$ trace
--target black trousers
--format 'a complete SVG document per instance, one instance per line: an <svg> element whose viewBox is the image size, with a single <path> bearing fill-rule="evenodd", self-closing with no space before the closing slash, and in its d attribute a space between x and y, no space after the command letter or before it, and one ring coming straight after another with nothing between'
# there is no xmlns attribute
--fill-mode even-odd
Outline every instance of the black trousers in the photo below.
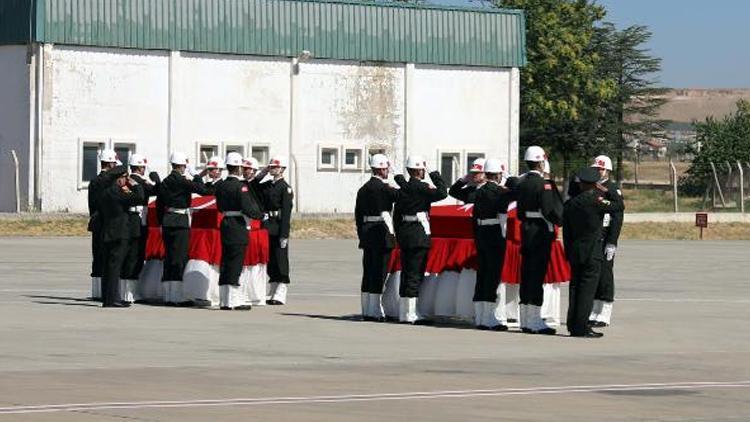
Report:
<svg viewBox="0 0 750 422"><path fill-rule="evenodd" d="M190 232L188 228L178 227L162 227L162 234L165 247L165 255L162 281L182 281L185 267L188 261L189 251L189 240Z"/></svg>
<svg viewBox="0 0 750 422"><path fill-rule="evenodd" d="M102 239L102 233L100 229L94 229L91 233L91 248L92 258L91 277L102 277L103 273L103 263L104 245Z"/></svg>
<svg viewBox="0 0 750 422"><path fill-rule="evenodd" d="M429 248L409 248L405 249L401 249L401 264L402 268L401 279L399 290L400 297L414 298L419 296L419 288L424 278L424 274L426 269Z"/></svg>
<svg viewBox="0 0 750 422"><path fill-rule="evenodd" d="M602 263L598 287L596 292L595 299L607 302L614 302L615 291L613 270L614 260L608 261L605 259Z"/></svg>
<svg viewBox="0 0 750 422"><path fill-rule="evenodd" d="M362 293L382 294L385 282L392 250L385 248L371 248L365 247L363 250L363 257L362 262L363 268L363 272L361 288Z"/></svg>
<svg viewBox="0 0 750 422"><path fill-rule="evenodd" d="M119 282L127 247L127 239L121 239L104 243L103 264L102 289L102 299L104 305L109 305L113 304L119 300Z"/></svg>
<svg viewBox="0 0 750 422"><path fill-rule="evenodd" d="M591 259L582 264L575 264L571 263L571 280L569 288L569 306L567 316L567 323L568 331L574 335L580 335L586 332L587 324L593 305L594 297L596 293L602 265L602 261L598 259Z"/></svg>
<svg viewBox="0 0 750 422"><path fill-rule="evenodd" d="M478 261L478 267L473 302L495 302L497 298L497 290L500 283L500 279L504 261L505 249L505 240L502 236L501 226L493 226L479 227L475 232L475 244L477 249Z"/></svg>
<svg viewBox="0 0 750 422"><path fill-rule="evenodd" d="M121 276L124 279L129 279L138 280L142 269L144 265L147 230L145 230L145 235L142 227L139 237L133 237L128 240L126 257L123 266L123 270Z"/></svg>
<svg viewBox="0 0 750 422"><path fill-rule="evenodd" d="M280 248L280 237L276 236L269 236L269 262L267 268L267 274L269 277L269 282L278 282L287 284L290 283L289 272L289 256L288 258L289 242L286 248Z"/></svg>
<svg viewBox="0 0 750 422"><path fill-rule="evenodd" d="M246 252L247 244L222 243L222 255L220 269L219 285L230 285L239 286L239 281L242 271Z"/></svg>
<svg viewBox="0 0 750 422"><path fill-rule="evenodd" d="M551 246L554 239L554 233L549 231L546 222L540 219L525 220L522 224L522 243L521 252L522 258L520 292L520 304L540 306L543 304L543 283L549 263L551 251Z"/></svg>

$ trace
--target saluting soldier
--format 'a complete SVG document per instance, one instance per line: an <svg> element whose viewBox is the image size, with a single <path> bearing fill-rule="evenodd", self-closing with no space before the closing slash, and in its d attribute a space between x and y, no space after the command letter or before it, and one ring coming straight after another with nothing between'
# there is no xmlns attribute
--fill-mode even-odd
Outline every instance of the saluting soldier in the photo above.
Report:
<svg viewBox="0 0 750 422"><path fill-rule="evenodd" d="M132 154L129 159L130 173L130 178L134 183L135 189L142 190L143 200L138 204L128 208L128 228L129 239L120 284L120 292L122 301L131 303L140 299L137 286L141 271L144 265L146 244L148 236L148 225L147 216L149 199L157 194L157 189L159 181L158 173L152 172L147 179L145 173L147 161L143 155L137 154Z"/></svg>
<svg viewBox="0 0 750 422"><path fill-rule="evenodd" d="M521 222L522 241L521 250L522 258L520 292L520 327L524 333L555 335L556 330L548 326L541 317L541 309L544 297L543 290L543 283L549 263L552 243L555 239L554 225L562 225L562 200L553 179L544 179L543 173L546 154L540 146L530 146L525 153L524 159L529 170L521 179L518 190L518 199L517 203L518 217Z"/></svg>
<svg viewBox="0 0 750 422"><path fill-rule="evenodd" d="M258 191L259 189L258 184L261 180L257 180L258 172L260 169L259 161L253 157L248 157L243 159L242 164L242 176L249 189L249 192L254 202L259 205L262 211L264 208Z"/></svg>
<svg viewBox="0 0 750 422"><path fill-rule="evenodd" d="M206 163L205 168L206 172L204 185L208 190L210 195L214 193L214 188L217 183L222 180L222 171L226 168L226 164L222 158L217 156L212 156Z"/></svg>
<svg viewBox="0 0 750 422"><path fill-rule="evenodd" d="M188 163L186 155L179 152L173 152L170 158L172 172L159 184L157 209L165 248L165 255L162 279L163 298L166 305L179 305L188 306L192 303L183 299L183 276L185 267L188 261L190 229L190 209L192 194L204 195L211 194L201 179L208 171L204 169L200 174L193 177L192 181L186 178L185 173Z"/></svg>
<svg viewBox="0 0 750 422"><path fill-rule="evenodd" d="M382 295L392 249L395 245L395 231L391 214L394 203L398 197L399 191L387 183L390 164L388 158L382 154L376 154L371 157L370 162L372 177L359 190L356 197L355 214L355 219L359 241L359 248L363 250L363 273L361 285L361 295L362 319L366 321L385 321L385 316L382 304Z"/></svg>
<svg viewBox="0 0 750 422"><path fill-rule="evenodd" d="M240 286L240 277L248 244L248 229L250 219L260 219L264 216L258 205L251 197L247 183L242 178L241 172L243 159L239 153L231 152L226 156L226 165L228 173L226 179L218 182L214 185L217 208L223 215L220 227L222 250L219 284L220 288L220 309L225 310L248 310L252 307L246 304Z"/></svg>
<svg viewBox="0 0 750 422"><path fill-rule="evenodd" d="M589 318L589 323L595 327L607 327L611 321L615 291L613 268L618 241L624 219L624 201L621 190L609 177L613 168L611 159L605 155L600 155L594 159L592 167L598 169L600 177L599 184L607 189L603 198L623 208L618 211L605 213L603 217L603 228L602 232L604 252L604 260L601 267L601 275L596 293L592 312Z"/></svg>
<svg viewBox="0 0 750 422"><path fill-rule="evenodd" d="M603 335L592 330L587 324L599 282L604 251L602 237L603 219L605 214L622 211L623 204L611 202L600 194L607 189L598 184L600 177L597 168L587 167L578 173L581 192L566 203L564 208L563 237L567 257L571 266L572 277L569 289L569 307L567 317L567 326L571 336L596 338Z"/></svg>
<svg viewBox="0 0 750 422"><path fill-rule="evenodd" d="M129 307L130 303L120 301L119 286L120 276L127 249L129 235L128 218L128 208L136 205L143 200L143 191L135 181L128 179L126 166L119 166L110 171L116 180L104 189L98 199L98 208L101 215L103 251L103 266L102 289L103 307Z"/></svg>
<svg viewBox="0 0 750 422"><path fill-rule="evenodd" d="M267 272L269 279L269 298L266 304L273 305L284 305L287 300L288 286L290 282L289 271L289 261L288 252L291 217L293 205L293 190L284 179L284 173L288 165L287 157L277 156L271 159L268 166L255 180L259 195L263 204L265 213L268 218L264 220L263 225L269 232L269 244L270 254ZM270 179L260 182L266 174L271 175Z"/></svg>
<svg viewBox="0 0 750 422"><path fill-rule="evenodd" d="M394 217L396 236L401 252L402 275L399 290L400 299L399 304L399 320L404 323L417 324L430 324L429 320L425 319L418 313L417 304L420 286L424 278L428 255L431 245L431 234L429 218L431 204L447 197L447 187L439 172L433 171L429 175L434 187L423 181L427 168L426 162L421 156L411 156L407 159L406 166L410 178L407 182L403 175L396 175L395 180L401 189L395 205Z"/></svg>
<svg viewBox="0 0 750 422"><path fill-rule="evenodd" d="M514 193L507 187L502 179L502 165L499 160L478 158L474 161L468 174L454 183L449 190L450 195L464 202L473 204L472 215L474 230L474 237L478 258L478 266L474 296L475 324L477 328L483 330L505 331L509 328L497 318L497 293L504 260L506 243L505 232L508 205L514 200Z"/></svg>
<svg viewBox="0 0 750 422"><path fill-rule="evenodd" d="M101 171L94 179L89 182L88 189L88 199L89 219L87 230L92 233L91 242L92 263L91 276L91 295L92 299L98 300L102 298L101 286L103 267L102 259L103 247L101 236L101 220L99 210L99 197L105 188L111 184L113 176L107 172L116 166L117 158L115 151L107 149L102 151L99 156L99 159Z"/></svg>

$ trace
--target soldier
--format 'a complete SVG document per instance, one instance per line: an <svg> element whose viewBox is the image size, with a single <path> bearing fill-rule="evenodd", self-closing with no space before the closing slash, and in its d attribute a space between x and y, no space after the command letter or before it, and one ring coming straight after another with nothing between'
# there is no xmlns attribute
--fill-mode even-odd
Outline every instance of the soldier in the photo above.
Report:
<svg viewBox="0 0 750 422"><path fill-rule="evenodd" d="M218 181L222 180L222 172L226 167L224 160L220 157L216 156L212 156L207 162L205 168L207 170L205 187L212 188Z"/></svg>
<svg viewBox="0 0 750 422"><path fill-rule="evenodd" d="M546 155L542 147L532 146L526 150L524 159L529 170L521 179L518 190L518 217L521 222L522 243L521 248L522 261L520 291L520 327L525 333L554 335L556 330L548 326L541 317L541 307L543 303L543 282L549 262L552 243L555 239L554 226L562 224L562 201L553 180L543 178L543 172Z"/></svg>
<svg viewBox="0 0 750 422"><path fill-rule="evenodd" d="M121 300L131 303L140 299L137 292L137 282L144 264L146 243L148 235L148 225L147 216L149 199L157 194L157 186L160 178L156 172L151 172L148 179L145 176L147 161L145 157L139 154L132 154L129 159L130 173L130 178L134 183L134 189L142 190L143 200L139 204L129 207L128 214L129 237L126 255L123 265L123 271L120 283Z"/></svg>
<svg viewBox="0 0 750 422"><path fill-rule="evenodd" d="M263 223L263 227L269 231L269 242L270 254L267 272L269 279L269 298L266 304L273 305L284 305L287 299L288 285L290 283L288 250L291 216L293 205L293 190L284 179L284 172L289 164L286 157L279 156L272 158L267 168L256 177L255 182L264 210L268 217ZM271 179L261 182L265 174L270 174Z"/></svg>
<svg viewBox="0 0 750 422"><path fill-rule="evenodd" d="M192 194L204 195L211 194L201 179L209 171L205 169L191 180L186 179L185 173L188 162L186 155L179 152L173 152L170 158L172 172L159 184L157 210L159 219L162 229L162 235L165 247L165 255L162 279L163 298L166 305L179 305L188 306L192 303L183 299L183 273L188 260L190 220L190 209Z"/></svg>
<svg viewBox="0 0 750 422"><path fill-rule="evenodd" d="M602 233L605 259L602 263L601 270L601 275L596 293L592 312L589 318L589 323L596 327L605 327L610 324L614 298L614 281L613 268L616 249L624 218L624 202L622 193L616 184L608 178L613 168L611 159L605 155L600 155L594 159L593 167L599 169L600 179L599 184L606 188L603 198L615 204L622 206L622 210L604 214L603 221L603 229Z"/></svg>
<svg viewBox="0 0 750 422"><path fill-rule="evenodd" d="M217 209L224 214L220 226L222 249L222 254L219 283L220 287L220 309L225 310L250 310L251 306L245 304L239 281L243 266L247 246L249 242L248 235L249 219L260 219L264 216L257 203L251 198L248 185L242 180L241 171L243 161L241 155L235 152L230 152L225 159L228 172L227 179L215 183L215 190Z"/></svg>
<svg viewBox="0 0 750 422"><path fill-rule="evenodd" d="M578 175L581 191L578 195L567 202L564 209L563 234L566 253L571 266L572 276L569 291L569 308L567 318L567 326L571 336L596 338L604 334L595 332L587 325L599 281L603 257L602 226L604 214L622 211L623 207L622 203L615 203L603 198L599 191L607 191L598 182L600 178L597 168L588 167L580 171Z"/></svg>
<svg viewBox="0 0 750 422"><path fill-rule="evenodd" d="M371 157L370 162L372 177L358 190L355 209L355 219L359 241L359 248L363 250L363 272L361 288L362 319L366 321L385 321L385 315L382 306L382 295L392 249L395 245L395 234L391 212L399 191L387 183L390 163L384 154L376 154Z"/></svg>
<svg viewBox="0 0 750 422"><path fill-rule="evenodd" d="M258 192L259 187L258 185L261 180L257 177L260 166L258 160L253 157L249 157L242 160L242 176L249 188L249 192L254 202L260 206L261 210L265 209L262 204L260 196Z"/></svg>
<svg viewBox="0 0 750 422"><path fill-rule="evenodd" d="M407 160L406 165L410 178L408 183L403 175L396 175L395 180L401 189L395 205L395 210L394 214L396 237L401 250L402 275L399 290L399 319L402 323L419 324L430 324L429 320L424 319L417 311L417 300L419 293L419 288L424 278L428 255L431 245L429 215L431 204L447 197L447 186L437 171L429 173L430 178L436 187L432 187L423 181L427 168L426 161L420 156L410 156Z"/></svg>
<svg viewBox="0 0 750 422"><path fill-rule="evenodd" d="M120 301L119 288L119 280L127 249L129 233L127 208L137 205L143 200L142 190L138 186L136 182L132 180L128 181L126 166L118 166L110 172L116 177L115 182L106 187L99 196L98 207L101 217L101 226L103 247L103 262L102 291L103 307L129 307L130 303Z"/></svg>
<svg viewBox="0 0 750 422"><path fill-rule="evenodd" d="M478 256L478 268L474 295L475 325L481 330L507 331L508 327L496 318L498 291L505 253L505 226L507 222L507 211L509 203L514 200L512 192L502 184L502 166L499 160L479 158L475 160L468 174L455 182L449 191L450 195L466 203L474 204L472 211L475 243Z"/></svg>
<svg viewBox="0 0 750 422"><path fill-rule="evenodd" d="M102 192L112 181L112 175L107 172L116 166L117 159L115 151L107 149L102 151L99 156L101 172L94 179L89 182L88 189L88 206L90 218L87 229L92 233L91 243L92 261L91 277L92 281L91 294L92 299L97 300L101 299L101 280L103 268L102 258L103 246L101 238L101 221L98 209L98 199Z"/></svg>

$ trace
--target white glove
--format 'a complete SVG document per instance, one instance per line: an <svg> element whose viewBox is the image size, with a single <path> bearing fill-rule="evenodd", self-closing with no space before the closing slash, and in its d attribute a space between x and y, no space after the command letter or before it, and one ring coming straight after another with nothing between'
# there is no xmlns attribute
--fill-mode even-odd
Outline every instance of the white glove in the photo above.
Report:
<svg viewBox="0 0 750 422"><path fill-rule="evenodd" d="M262 220L262 221L266 221L270 218L268 213L264 213Z"/></svg>
<svg viewBox="0 0 750 422"><path fill-rule="evenodd" d="M288 238L280 238L280 248L284 249L287 248L288 244Z"/></svg>
<svg viewBox="0 0 750 422"><path fill-rule="evenodd" d="M613 244L607 244L605 247L605 256L607 261L612 261L615 255L615 254L617 247Z"/></svg>

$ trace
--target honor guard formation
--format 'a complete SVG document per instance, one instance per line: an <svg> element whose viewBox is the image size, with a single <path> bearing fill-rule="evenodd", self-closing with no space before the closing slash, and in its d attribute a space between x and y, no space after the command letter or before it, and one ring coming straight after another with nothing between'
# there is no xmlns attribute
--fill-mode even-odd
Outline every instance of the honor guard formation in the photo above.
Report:
<svg viewBox="0 0 750 422"><path fill-rule="evenodd" d="M498 296L506 255L508 210L515 207L521 224L520 277L518 324L522 332L532 334L557 334L542 317L543 285L551 257L551 248L562 226L563 242L571 273L567 327L571 336L595 338L603 336L591 327L607 327L611 321L614 298L613 263L623 219L624 203L620 189L608 178L613 166L608 156L597 156L590 167L581 169L567 187L569 199L565 202L551 175L547 155L541 147L531 145L523 155L528 171L518 177L509 175L503 162L497 159L476 158L467 174L448 187L438 171L430 171L424 157L408 156L404 175L381 153L370 157L371 178L360 188L356 196L355 221L362 256L361 304L363 321L391 321L426 326L434 322L419 313L420 288L425 278L431 245L430 211L432 204L451 196L470 207L477 261L476 281L473 294L475 327L482 330L507 331L503 301ZM243 297L241 276L253 219L258 221L269 237L266 305L285 305L290 279L288 251L294 192L283 176L288 164L286 156L274 157L262 170L258 161L231 151L224 160L212 156L200 173L191 172L186 154L175 152L170 155L171 172L162 180L155 171L146 176L147 158L134 153L126 166L119 162L114 151L106 150L100 154L102 172L89 184L89 230L92 234L92 297L101 298L104 307L126 307L139 300L138 281L143 270L148 236L148 204L155 197L155 211L164 245L160 300L170 306L194 306L183 290L183 278L188 261L191 231L191 202L195 196L214 195L220 219L221 259L219 270L220 310L247 310L251 307ZM385 316L383 298L393 252L398 247L401 275L398 291L398 318Z"/></svg>

